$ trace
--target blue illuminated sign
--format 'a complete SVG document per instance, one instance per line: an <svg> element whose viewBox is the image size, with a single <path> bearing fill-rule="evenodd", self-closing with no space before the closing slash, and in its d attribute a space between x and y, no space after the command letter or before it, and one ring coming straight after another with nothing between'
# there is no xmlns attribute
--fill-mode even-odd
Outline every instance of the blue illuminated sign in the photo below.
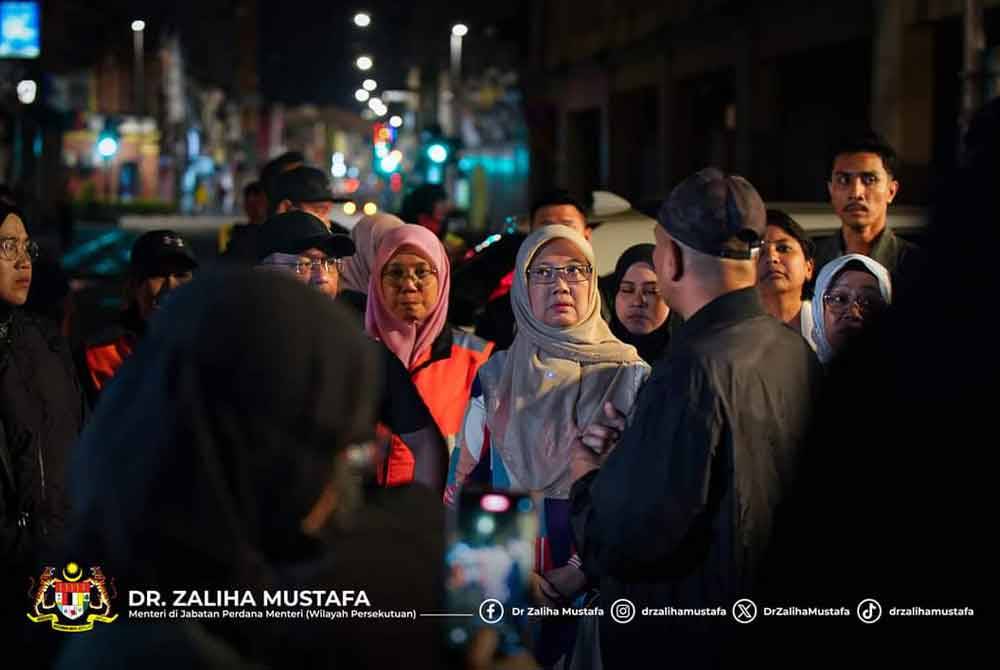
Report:
<svg viewBox="0 0 1000 670"><path fill-rule="evenodd" d="M39 58L41 41L40 26L40 14L38 2L0 2L0 58Z"/></svg>

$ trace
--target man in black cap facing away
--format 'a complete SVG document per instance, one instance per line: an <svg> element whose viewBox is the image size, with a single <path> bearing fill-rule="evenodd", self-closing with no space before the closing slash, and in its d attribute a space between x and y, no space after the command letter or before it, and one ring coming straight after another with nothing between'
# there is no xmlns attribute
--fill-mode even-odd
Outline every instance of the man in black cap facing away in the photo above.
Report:
<svg viewBox="0 0 1000 670"><path fill-rule="evenodd" d="M83 351L84 386L92 403L121 364L132 352L146 328L146 323L172 290L191 280L193 271L199 266L192 248L183 237L171 230L155 230L143 234L134 243L131 251L127 289L128 302L117 323L88 342Z"/></svg>
<svg viewBox="0 0 1000 670"><path fill-rule="evenodd" d="M301 165L288 170L276 176L269 187L268 194L269 216L296 210L310 213L322 221L327 228L331 228L331 217L336 200L333 195L328 176L321 170L312 166Z"/></svg>
<svg viewBox="0 0 1000 670"><path fill-rule="evenodd" d="M659 211L654 258L661 294L686 319L640 394L631 421L606 404L604 424L587 427L574 454L574 474L579 477L571 492L573 526L585 573L600 586L604 606L617 620L600 626L604 667L640 667L647 658L660 657L681 667L714 667L737 599L753 596L757 568L769 541L773 511L789 485L821 372L808 343L764 312L755 288L755 264L766 223L765 206L747 180L707 167L677 186ZM641 613L628 623L618 623L626 612L612 603L627 598ZM642 608L652 608L668 616L642 616ZM687 616L672 616L669 607L690 610Z"/></svg>

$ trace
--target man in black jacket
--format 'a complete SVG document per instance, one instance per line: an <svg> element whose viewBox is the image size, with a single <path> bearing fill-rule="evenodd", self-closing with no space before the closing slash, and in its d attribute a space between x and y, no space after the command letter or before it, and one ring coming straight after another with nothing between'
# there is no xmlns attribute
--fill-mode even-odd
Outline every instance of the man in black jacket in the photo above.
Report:
<svg viewBox="0 0 1000 670"><path fill-rule="evenodd" d="M712 667L721 660L714 654L725 645L719 635L733 625L734 602L753 595L757 570L770 538L773 511L794 475L797 455L820 376L818 361L804 340L765 313L755 290L755 263L766 222L765 208L756 190L745 180L708 167L682 182L660 209L654 260L663 298L684 318L667 356L658 363L639 397L631 422L607 405L607 424L588 426L574 455L574 472L581 477L571 490L572 520L584 571L600 585L605 611L621 619L624 610L614 602L625 597L640 611L630 623L601 622L602 650L606 667L641 667L641 662L661 654L680 667ZM654 608L661 616L643 615L643 608ZM679 616L671 608L690 610Z"/></svg>

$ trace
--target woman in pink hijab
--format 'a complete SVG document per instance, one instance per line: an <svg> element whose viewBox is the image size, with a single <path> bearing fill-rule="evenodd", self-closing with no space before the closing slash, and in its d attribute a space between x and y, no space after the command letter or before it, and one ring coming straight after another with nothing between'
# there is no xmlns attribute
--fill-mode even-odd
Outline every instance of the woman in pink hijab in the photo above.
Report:
<svg viewBox="0 0 1000 670"><path fill-rule="evenodd" d="M404 223L385 233L377 247L369 281L365 326L370 335L383 342L404 364L451 450L461 424L477 372L492 352L493 344L460 330L451 328L446 322L450 287L450 268L446 251L438 238L426 228ZM390 486L408 483L413 480L414 457L402 441L394 437L387 460L380 474L381 481ZM449 454L441 454L441 469L445 468Z"/></svg>

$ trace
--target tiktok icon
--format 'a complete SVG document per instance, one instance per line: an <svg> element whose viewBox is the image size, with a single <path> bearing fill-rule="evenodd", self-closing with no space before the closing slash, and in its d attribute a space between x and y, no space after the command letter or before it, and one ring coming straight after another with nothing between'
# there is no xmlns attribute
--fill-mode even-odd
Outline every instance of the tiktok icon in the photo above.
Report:
<svg viewBox="0 0 1000 670"><path fill-rule="evenodd" d="M875 599L869 598L860 602L857 608L857 616L864 624L872 624L880 620L882 613L882 607Z"/></svg>

